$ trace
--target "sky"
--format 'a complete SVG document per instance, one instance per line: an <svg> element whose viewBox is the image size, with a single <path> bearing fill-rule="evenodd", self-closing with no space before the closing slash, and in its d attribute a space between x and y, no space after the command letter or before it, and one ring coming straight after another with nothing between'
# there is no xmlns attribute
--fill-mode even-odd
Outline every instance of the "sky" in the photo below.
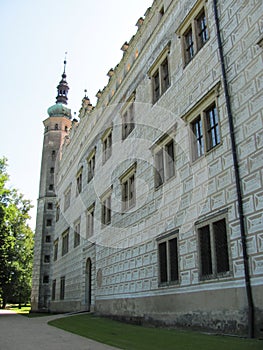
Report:
<svg viewBox="0 0 263 350"><path fill-rule="evenodd" d="M65 53L67 51L67 63L66 67L67 81L70 88L68 96L68 107L78 115L85 88L93 106L97 100L95 96L98 90L103 88L108 82L107 72L118 64L122 57L121 46L135 34L137 30L136 23L139 18L143 17L148 7L152 5L153 0L102 0L98 1L84 0L0 0L0 156L8 159L8 172L10 176L9 186L16 189L32 202L34 208L30 211L31 219L28 224L35 230L37 198L38 198L40 169L44 128L42 122L48 117L47 109L54 104L57 92L56 88L63 72Z"/></svg>

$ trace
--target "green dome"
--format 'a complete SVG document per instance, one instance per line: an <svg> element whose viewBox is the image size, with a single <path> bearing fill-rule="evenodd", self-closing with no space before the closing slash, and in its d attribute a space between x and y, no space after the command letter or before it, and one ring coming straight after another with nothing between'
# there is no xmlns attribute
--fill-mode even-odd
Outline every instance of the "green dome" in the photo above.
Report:
<svg viewBox="0 0 263 350"><path fill-rule="evenodd" d="M58 103L48 108L48 111L47 111L50 117L68 117L66 118L71 119L71 109L67 108L64 104L60 103Z"/></svg>

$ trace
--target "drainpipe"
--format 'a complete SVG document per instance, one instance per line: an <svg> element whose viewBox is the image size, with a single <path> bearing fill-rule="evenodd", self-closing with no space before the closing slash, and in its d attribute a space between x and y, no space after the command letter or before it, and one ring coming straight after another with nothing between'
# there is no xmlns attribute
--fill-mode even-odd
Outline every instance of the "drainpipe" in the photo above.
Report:
<svg viewBox="0 0 263 350"><path fill-rule="evenodd" d="M235 178L239 219L240 232L242 245L243 254L243 258L245 278L245 283L248 306L248 337L253 339L254 335L254 309L252 291L250 279L249 266L249 257L247 251L247 245L244 214L242 198L242 194L240 174L238 161L236 144L234 127L232 111L228 87L224 57L223 49L220 30L219 24L219 20L217 6L217 0L213 0L215 21L219 53L222 73L224 90L225 94L226 104L229 124L231 143L233 161Z"/></svg>

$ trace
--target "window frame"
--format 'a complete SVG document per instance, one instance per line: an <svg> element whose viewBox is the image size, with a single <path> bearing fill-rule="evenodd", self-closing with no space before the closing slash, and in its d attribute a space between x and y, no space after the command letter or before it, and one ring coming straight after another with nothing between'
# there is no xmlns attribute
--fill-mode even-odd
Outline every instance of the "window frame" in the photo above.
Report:
<svg viewBox="0 0 263 350"><path fill-rule="evenodd" d="M59 238L57 238L54 242L53 252L54 251L53 257L53 261L57 261L58 259L58 252L59 242Z"/></svg>
<svg viewBox="0 0 263 350"><path fill-rule="evenodd" d="M95 207L95 203L94 203L87 209L86 214L86 234L87 238L92 237L94 234L94 225Z"/></svg>
<svg viewBox="0 0 263 350"><path fill-rule="evenodd" d="M137 168L137 164L136 162L126 170L125 173L120 176L119 181L120 179L121 189L122 213L123 212L125 212L129 210L136 205L136 176L135 176Z"/></svg>
<svg viewBox="0 0 263 350"><path fill-rule="evenodd" d="M69 230L70 232L69 228L65 230L62 234L62 246L61 255L64 256L69 252Z"/></svg>
<svg viewBox="0 0 263 350"><path fill-rule="evenodd" d="M70 207L71 201L71 183L65 191L64 194L64 212Z"/></svg>
<svg viewBox="0 0 263 350"><path fill-rule="evenodd" d="M111 201L112 193L112 185L101 197L100 201L101 203L101 224L102 228L110 225L112 221L112 199Z"/></svg>
<svg viewBox="0 0 263 350"><path fill-rule="evenodd" d="M192 8L185 18L176 31L177 35L181 38L181 45L183 56L183 64L185 68L193 59L196 55L205 45L209 40L210 37L209 32L207 11L205 3L205 0L199 0ZM205 24L203 28L202 27L203 23L202 19L200 22L201 17L205 19ZM189 41L189 33L191 33L191 44ZM200 40L200 33L204 38L204 40Z"/></svg>
<svg viewBox="0 0 263 350"><path fill-rule="evenodd" d="M87 180L88 183L93 179L95 175L96 157L96 146L90 153L88 157L87 158L88 173Z"/></svg>
<svg viewBox="0 0 263 350"><path fill-rule="evenodd" d="M165 134L154 144L154 146L152 149L154 160L154 182L155 190L162 186L171 179L175 177L176 172L175 167L175 142L173 137L169 135ZM172 156L173 154L172 162L170 156L167 150L170 145L172 145ZM171 162L174 166L171 168Z"/></svg>
<svg viewBox="0 0 263 350"><path fill-rule="evenodd" d="M170 63L169 61L170 47L171 43L169 42L161 52L148 72L148 75L151 80L152 99L152 103L155 104L161 97L169 88L171 85ZM164 69L164 63L167 71L165 74ZM168 82L164 82L166 81L166 78Z"/></svg>
<svg viewBox="0 0 263 350"><path fill-rule="evenodd" d="M79 218L74 224L74 248L75 248L80 245L80 231L81 219Z"/></svg>
<svg viewBox="0 0 263 350"><path fill-rule="evenodd" d="M158 266L158 286L160 287L174 285L179 285L180 281L180 275L179 252L179 230L174 230L170 232L157 238L157 244ZM176 249L175 256L172 256L171 248L171 242L176 242ZM161 247L165 249L165 256L161 251ZM161 276L163 272L166 276ZM172 278L173 274L175 274L175 278ZM166 259L162 262L162 258Z"/></svg>
<svg viewBox="0 0 263 350"><path fill-rule="evenodd" d="M135 91L129 98L126 102L121 110L122 128L122 141L124 141L130 134L135 127L135 98L136 96Z"/></svg>
<svg viewBox="0 0 263 350"><path fill-rule="evenodd" d="M82 192L83 182L83 165L78 171L76 177L76 196L77 196Z"/></svg>
<svg viewBox="0 0 263 350"><path fill-rule="evenodd" d="M214 216L205 220L200 221L195 224L195 228L197 236L198 248L199 279L201 281L207 281L229 277L230 277L232 273L231 268L231 250L229 236L228 223L226 215L224 214ZM216 233L215 224L224 221L224 247L218 248L216 241ZM227 266L228 269L222 271L218 271L218 261L221 260L222 261L221 257L222 253L225 257L226 261L222 262ZM202 252L209 247L209 251L207 251L207 256L203 256ZM204 271L204 261L207 260L205 267L207 270L207 272ZM208 230L205 234L205 230L208 226ZM222 243L222 236L221 238L220 238ZM207 234L207 237L204 235Z"/></svg>
<svg viewBox="0 0 263 350"><path fill-rule="evenodd" d="M111 127L105 131L101 138L102 146L102 164L105 164L108 159L112 156L112 127Z"/></svg>

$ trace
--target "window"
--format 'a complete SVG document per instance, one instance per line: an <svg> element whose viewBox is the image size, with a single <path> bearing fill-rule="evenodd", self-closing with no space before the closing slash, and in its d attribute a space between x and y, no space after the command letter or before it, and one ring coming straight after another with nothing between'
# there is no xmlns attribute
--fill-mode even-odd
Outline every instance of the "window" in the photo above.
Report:
<svg viewBox="0 0 263 350"><path fill-rule="evenodd" d="M65 276L64 276L60 278L60 300L64 300L65 294Z"/></svg>
<svg viewBox="0 0 263 350"><path fill-rule="evenodd" d="M101 200L102 205L101 214L101 221L103 225L109 225L111 222L111 197L112 189L111 189L107 191L106 192L102 197Z"/></svg>
<svg viewBox="0 0 263 350"><path fill-rule="evenodd" d="M157 143L155 146L154 152L155 174L155 187L157 188L167 181L175 175L175 166L174 145L174 141L168 136L164 135Z"/></svg>
<svg viewBox="0 0 263 350"><path fill-rule="evenodd" d="M128 100L124 106L121 113L122 117L122 140L126 139L130 133L131 133L135 126L134 119L134 110L135 92Z"/></svg>
<svg viewBox="0 0 263 350"><path fill-rule="evenodd" d="M50 261L50 255L45 255L44 258L44 263L49 263Z"/></svg>
<svg viewBox="0 0 263 350"><path fill-rule="evenodd" d="M191 129L192 133L191 137L192 141L192 157L193 161L197 159L212 149L219 144L221 140L220 133L218 113L217 108L214 101L207 109L201 110L199 115L191 122Z"/></svg>
<svg viewBox="0 0 263 350"><path fill-rule="evenodd" d="M179 271L178 248L178 237L177 239L178 231L170 233L168 237L162 239L162 238L158 239L159 274L159 279L160 285L164 284L168 284L177 283L179 280Z"/></svg>
<svg viewBox="0 0 263 350"><path fill-rule="evenodd" d="M54 261L56 261L58 257L58 244L59 240L57 238L54 242Z"/></svg>
<svg viewBox="0 0 263 350"><path fill-rule="evenodd" d="M95 204L93 204L89 209L88 207L87 214L87 229L87 237L89 237L93 236L94 232L94 218L95 208Z"/></svg>
<svg viewBox="0 0 263 350"><path fill-rule="evenodd" d="M56 206L56 222L59 221L60 215L60 203L57 203Z"/></svg>
<svg viewBox="0 0 263 350"><path fill-rule="evenodd" d="M50 169L50 173L53 174L54 174L54 167L51 167Z"/></svg>
<svg viewBox="0 0 263 350"><path fill-rule="evenodd" d="M58 130L58 124L55 124L55 130Z"/></svg>
<svg viewBox="0 0 263 350"><path fill-rule="evenodd" d="M63 256L68 253L69 247L69 229L67 229L62 235L62 256Z"/></svg>
<svg viewBox="0 0 263 350"><path fill-rule="evenodd" d="M52 226L52 219L47 219L46 224L47 228L48 227Z"/></svg>
<svg viewBox="0 0 263 350"><path fill-rule="evenodd" d="M55 300L56 292L56 279L52 281L52 300Z"/></svg>
<svg viewBox="0 0 263 350"><path fill-rule="evenodd" d="M177 30L178 35L182 38L182 47L184 55L183 56L185 66L192 60L194 56L204 45L208 41L209 37L207 23L207 18L205 9L203 6L203 1L199 1L192 9L188 15L180 26Z"/></svg>
<svg viewBox="0 0 263 350"><path fill-rule="evenodd" d="M53 162L56 158L56 152L54 149L51 154L51 158Z"/></svg>
<svg viewBox="0 0 263 350"><path fill-rule="evenodd" d="M136 163L126 171L120 178L120 179L122 190L121 195L122 193L122 210L125 211L134 206L136 201L135 188L135 176L136 168L137 164Z"/></svg>
<svg viewBox="0 0 263 350"><path fill-rule="evenodd" d="M148 73L151 79L152 85L152 97L153 103L157 102L158 100L170 86L170 80L169 67L168 56L170 48L170 43L169 43L162 52L159 56L154 64L151 68Z"/></svg>
<svg viewBox="0 0 263 350"><path fill-rule="evenodd" d="M87 160L88 164L88 182L89 182L93 179L95 172L95 154L96 150L94 149L89 156Z"/></svg>
<svg viewBox="0 0 263 350"><path fill-rule="evenodd" d="M197 229L199 241L199 250L200 272L200 278L203 280L214 278L224 275L229 271L229 265L228 242L227 236L226 221L224 217L220 219L212 220L198 225Z"/></svg>
<svg viewBox="0 0 263 350"><path fill-rule="evenodd" d="M49 276L48 275L44 275L43 278L43 282L44 284L48 284L49 282Z"/></svg>
<svg viewBox="0 0 263 350"><path fill-rule="evenodd" d="M110 129L106 131L102 137L102 160L103 164L111 157L112 153L112 128L110 128Z"/></svg>
<svg viewBox="0 0 263 350"><path fill-rule="evenodd" d="M75 223L74 228L74 248L78 246L79 244L80 246L80 220L79 220Z"/></svg>
<svg viewBox="0 0 263 350"><path fill-rule="evenodd" d="M81 194L82 188L82 177L83 167L80 167L82 168L78 171L76 179L76 194L77 196L80 192Z"/></svg>
<svg viewBox="0 0 263 350"><path fill-rule="evenodd" d="M46 243L50 243L51 241L51 236L50 235L46 235L45 241Z"/></svg>
<svg viewBox="0 0 263 350"><path fill-rule="evenodd" d="M53 208L53 203L49 202L47 204L47 208L48 210L52 210Z"/></svg>
<svg viewBox="0 0 263 350"><path fill-rule="evenodd" d="M64 195L64 211L65 211L70 207L71 193L71 184L65 192Z"/></svg>
<svg viewBox="0 0 263 350"><path fill-rule="evenodd" d="M55 185L51 184L49 186L49 191L53 191L54 190L54 186Z"/></svg>

